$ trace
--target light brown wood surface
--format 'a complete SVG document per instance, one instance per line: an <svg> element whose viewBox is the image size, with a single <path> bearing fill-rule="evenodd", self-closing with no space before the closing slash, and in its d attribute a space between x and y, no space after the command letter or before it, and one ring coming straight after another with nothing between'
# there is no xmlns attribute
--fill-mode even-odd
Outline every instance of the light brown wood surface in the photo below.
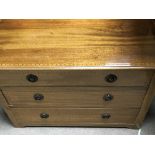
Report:
<svg viewBox="0 0 155 155"><path fill-rule="evenodd" d="M137 114L136 123L139 128L142 124L142 122L143 122L146 115L149 109L151 103L152 103L155 96L155 74L154 74L150 83L150 85L148 89L144 99L143 102L143 103L141 107L141 111L140 109L138 116Z"/></svg>
<svg viewBox="0 0 155 155"><path fill-rule="evenodd" d="M120 127L140 127L145 116L148 110L155 93L154 87L155 83L154 72L155 74L155 24L154 20L103 20L101 19L95 20L9 20L2 19L0 22L0 104L7 114L14 126L18 127L29 126L85 126ZM114 100L106 102L103 100L103 96L107 93L112 94ZM110 74L114 74L117 80L111 83L107 82L106 78ZM33 95L37 93L44 95L43 101L35 101ZM30 82L26 76L30 74L37 76L38 81L34 82ZM40 113L48 113L50 118L44 119L40 117ZM108 113L112 116L108 119L103 119L102 116L104 113Z"/></svg>
<svg viewBox="0 0 155 155"><path fill-rule="evenodd" d="M3 107L7 107L7 103L3 95L1 89L0 92L0 106Z"/></svg>
<svg viewBox="0 0 155 155"><path fill-rule="evenodd" d="M0 71L0 86L143 86L147 87L151 79L153 72L152 70L100 70L52 70L52 72L49 68L49 70L6 70ZM110 74L113 74L117 76L117 80L116 81L112 83L108 83L105 79L105 77ZM38 77L38 81L33 83L28 81L26 77L26 76L30 74L32 74L37 76Z"/></svg>
<svg viewBox="0 0 155 155"><path fill-rule="evenodd" d="M139 87L133 87L135 88L129 87L35 87L37 88L32 87L28 88L22 87L11 87L7 88L3 88L3 92L4 95L7 99L10 107L54 107L58 108L65 107L78 107L80 108L85 107L89 108L93 107L98 108L96 107L105 108L117 108L119 109L125 107L129 108L130 107L140 108L141 105L145 94L146 93L146 89ZM33 95L38 94L38 93L43 95L45 99L41 100L35 100ZM107 94L111 94L113 97L113 99L109 101L105 101L103 96Z"/></svg>
<svg viewBox="0 0 155 155"><path fill-rule="evenodd" d="M101 68L111 67L142 68L155 68L155 51L154 53L155 43L153 31L154 30L152 20L1 20L0 25L0 69L9 68L15 69L20 68L37 68L35 69L44 68L60 68L64 69L69 68L92 68L96 67Z"/></svg>
<svg viewBox="0 0 155 155"><path fill-rule="evenodd" d="M77 109L69 108L66 109L60 108L55 109L51 108L36 108L38 109L30 108L12 108L12 113L14 114L16 121L24 126L74 126L97 126L112 125L127 125L134 124L135 116L136 118L138 111L139 113L139 109L123 109L117 110L97 108L94 109L90 108L85 109L79 108L81 109L75 108ZM45 119L41 118L40 114L44 112L45 112L49 114L49 118ZM108 119L103 119L102 116L104 113L108 113L112 116Z"/></svg>

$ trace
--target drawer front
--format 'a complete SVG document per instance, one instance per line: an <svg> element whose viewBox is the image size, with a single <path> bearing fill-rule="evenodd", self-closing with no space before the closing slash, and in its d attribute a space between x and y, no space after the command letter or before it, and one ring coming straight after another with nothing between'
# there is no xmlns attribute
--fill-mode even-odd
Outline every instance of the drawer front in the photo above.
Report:
<svg viewBox="0 0 155 155"><path fill-rule="evenodd" d="M26 126L75 126L81 126L102 125L100 126L107 124L130 124L134 123L136 117L139 111L139 109L121 109L118 111L119 110L105 109L64 109L56 108L58 109L43 108L39 108L35 109L31 108L12 108L12 112L16 119L18 123L22 123Z"/></svg>
<svg viewBox="0 0 155 155"><path fill-rule="evenodd" d="M11 87L7 88L3 88L3 92L8 101L10 105L10 106L27 107L50 107L48 106L57 107L103 107L101 108L110 107L140 107L142 103L146 90L142 87L31 87Z"/></svg>
<svg viewBox="0 0 155 155"><path fill-rule="evenodd" d="M51 70L45 71L47 70L29 71L24 70L16 71L10 70L6 70L4 71L0 71L0 86L147 86L152 76L152 71L138 70Z"/></svg>

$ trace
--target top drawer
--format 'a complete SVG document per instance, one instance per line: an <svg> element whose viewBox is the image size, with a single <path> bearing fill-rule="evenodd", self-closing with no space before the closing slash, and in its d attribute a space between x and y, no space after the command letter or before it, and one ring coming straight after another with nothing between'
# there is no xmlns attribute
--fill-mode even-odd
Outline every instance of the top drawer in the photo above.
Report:
<svg viewBox="0 0 155 155"><path fill-rule="evenodd" d="M1 70L0 73L0 86L147 86L152 76L152 71L147 70Z"/></svg>

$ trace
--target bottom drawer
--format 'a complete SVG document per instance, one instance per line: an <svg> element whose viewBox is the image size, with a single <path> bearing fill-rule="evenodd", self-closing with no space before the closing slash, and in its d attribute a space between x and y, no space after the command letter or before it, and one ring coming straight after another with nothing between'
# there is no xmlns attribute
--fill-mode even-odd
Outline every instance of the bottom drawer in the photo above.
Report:
<svg viewBox="0 0 155 155"><path fill-rule="evenodd" d="M108 126L125 124L134 124L135 119L139 111L139 109L117 109L119 110L114 109L110 109L92 108L65 108L67 109L61 108L12 108L11 110L17 122L18 123L23 125L24 126Z"/></svg>

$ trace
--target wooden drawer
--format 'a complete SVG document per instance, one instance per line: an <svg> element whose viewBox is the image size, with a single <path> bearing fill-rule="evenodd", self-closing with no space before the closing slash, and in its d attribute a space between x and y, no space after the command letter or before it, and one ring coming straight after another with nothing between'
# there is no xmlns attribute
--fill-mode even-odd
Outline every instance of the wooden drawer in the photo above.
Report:
<svg viewBox="0 0 155 155"><path fill-rule="evenodd" d="M0 86L147 86L149 83L152 76L152 71L138 70L41 70L33 71L19 70L21 71L14 70L16 71L10 70L1 70L0 73Z"/></svg>
<svg viewBox="0 0 155 155"><path fill-rule="evenodd" d="M139 109L122 109L118 110L108 109L96 109L98 108L93 109L89 108L90 109L71 109L73 108L67 109L63 109L59 108L55 109L51 108L36 108L38 109L30 108L12 108L12 112L16 120L19 124L23 124L23 126L101 126L113 124L130 124L134 123L136 117L139 111Z"/></svg>
<svg viewBox="0 0 155 155"><path fill-rule="evenodd" d="M146 90L142 87L9 87L7 88L3 88L3 92L8 101L10 105L10 106L21 107L50 107L48 106L57 107L103 107L101 108L110 107L140 107L142 103Z"/></svg>

